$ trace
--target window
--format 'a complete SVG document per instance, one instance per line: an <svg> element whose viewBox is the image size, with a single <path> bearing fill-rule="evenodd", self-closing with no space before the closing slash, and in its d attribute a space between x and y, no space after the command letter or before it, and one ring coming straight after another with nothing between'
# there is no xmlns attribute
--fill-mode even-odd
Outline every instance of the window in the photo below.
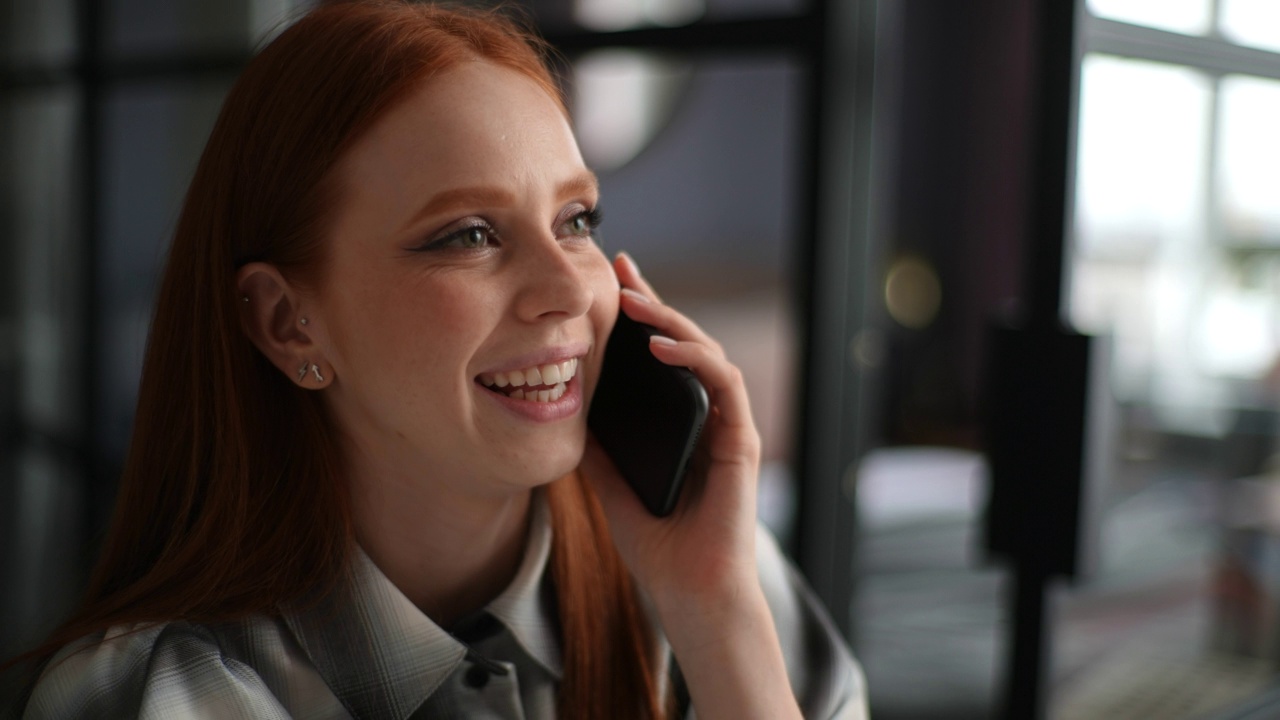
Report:
<svg viewBox="0 0 1280 720"><path fill-rule="evenodd" d="M1273 2L1218 2L1215 17L1208 1L1146 2L1139 0L1091 0L1081 81L1076 228L1069 313L1082 329L1113 334L1116 343L1115 390L1123 401L1151 407L1158 428L1198 436L1223 437L1229 430L1237 408L1257 403L1268 374L1280 366L1280 295L1273 292L1280 278L1280 172L1280 137L1272 129L1280 125L1280 54L1241 46L1275 44L1280 10Z"/></svg>
<svg viewBox="0 0 1280 720"><path fill-rule="evenodd" d="M1280 133L1280 5L1264 0L1088 0L1082 35L1073 246L1067 257L1069 297L1064 311L1079 329L1113 338L1111 386L1119 417L1099 521L1097 572L1065 596L1060 608L1054 709L1063 719L1139 715L1217 716L1275 681L1269 662L1276 657L1274 614L1280 600L1269 561L1280 547L1280 526L1249 510L1275 501L1262 475L1275 472L1280 422Z"/></svg>

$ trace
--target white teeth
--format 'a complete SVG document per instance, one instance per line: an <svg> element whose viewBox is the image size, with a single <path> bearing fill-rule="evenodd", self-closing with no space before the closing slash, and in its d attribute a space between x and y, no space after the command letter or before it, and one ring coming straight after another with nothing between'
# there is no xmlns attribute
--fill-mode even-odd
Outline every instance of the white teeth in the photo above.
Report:
<svg viewBox="0 0 1280 720"><path fill-rule="evenodd" d="M577 357L562 362L531 367L526 369L492 373L482 373L478 378L481 384L493 388L533 386L555 386L550 391L549 400L557 400L563 393L565 384L575 377L579 364ZM518 397L513 390L508 396L519 399L540 400L539 396L542 391L529 391L529 397L525 399L523 391Z"/></svg>
<svg viewBox="0 0 1280 720"><path fill-rule="evenodd" d="M550 389L544 390L529 390L517 389L513 391L508 395L511 399L522 400L532 402L550 402L558 400L566 393L567 389L564 383L559 383Z"/></svg>
<svg viewBox="0 0 1280 720"><path fill-rule="evenodd" d="M562 378L560 366L555 364L549 364L541 367L541 375L543 384L552 385L560 383Z"/></svg>

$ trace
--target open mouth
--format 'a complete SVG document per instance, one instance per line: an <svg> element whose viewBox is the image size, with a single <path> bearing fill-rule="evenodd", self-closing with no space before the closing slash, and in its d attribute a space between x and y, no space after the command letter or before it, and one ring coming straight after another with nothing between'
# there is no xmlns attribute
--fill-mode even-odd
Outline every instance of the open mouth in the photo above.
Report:
<svg viewBox="0 0 1280 720"><path fill-rule="evenodd" d="M489 390L512 399L536 402L550 402L558 400L565 394L567 383L575 377L579 362L577 357L562 362L528 367L523 369L494 373L483 373L477 379L479 383Z"/></svg>

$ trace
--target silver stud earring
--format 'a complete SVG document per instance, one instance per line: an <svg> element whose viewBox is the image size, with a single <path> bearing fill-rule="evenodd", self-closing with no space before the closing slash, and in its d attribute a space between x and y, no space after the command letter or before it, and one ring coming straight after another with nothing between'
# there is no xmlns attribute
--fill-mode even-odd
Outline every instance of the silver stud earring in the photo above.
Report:
<svg viewBox="0 0 1280 720"><path fill-rule="evenodd" d="M305 362L300 366L297 372L297 380L300 384L305 378L307 372L309 368L309 363Z"/></svg>
<svg viewBox="0 0 1280 720"><path fill-rule="evenodd" d="M249 296L245 295L246 296L242 296L242 301L246 303L250 302L250 300Z"/></svg>
<svg viewBox="0 0 1280 720"><path fill-rule="evenodd" d="M309 321L306 317L302 317L300 320L300 324L304 326L308 325Z"/></svg>
<svg viewBox="0 0 1280 720"><path fill-rule="evenodd" d="M324 379L320 372L319 366L312 364L311 369L317 381L323 383Z"/></svg>

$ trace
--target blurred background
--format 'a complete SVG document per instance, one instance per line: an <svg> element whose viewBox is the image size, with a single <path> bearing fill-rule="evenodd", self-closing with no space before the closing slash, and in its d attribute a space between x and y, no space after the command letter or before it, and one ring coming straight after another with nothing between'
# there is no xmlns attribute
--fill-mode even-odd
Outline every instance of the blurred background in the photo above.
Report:
<svg viewBox="0 0 1280 720"><path fill-rule="evenodd" d="M873 717L883 720L999 717L1011 638L1008 568L983 551L982 524L989 489L984 430L988 326L1026 303L1028 254L1047 243L1061 256L1063 321L1101 340L1090 397L1085 515L1079 540L1088 569L1050 588L1047 701L1052 718L1270 718L1280 651L1280 94L1280 4L1272 0L1079 0L1076 15L1068 176L1035 164L1038 37L1036 0L523 0L536 25L563 51L566 86L584 155L602 178L605 251L631 251L661 293L720 339L746 376L764 445L760 511L831 609L867 671ZM0 0L0 658L36 643L76 602L106 526L129 433L157 273L189 178L224 95L250 55L310 2L285 0ZM1067 188L1066 243L1029 232L1031 191L1048 171Z"/></svg>

